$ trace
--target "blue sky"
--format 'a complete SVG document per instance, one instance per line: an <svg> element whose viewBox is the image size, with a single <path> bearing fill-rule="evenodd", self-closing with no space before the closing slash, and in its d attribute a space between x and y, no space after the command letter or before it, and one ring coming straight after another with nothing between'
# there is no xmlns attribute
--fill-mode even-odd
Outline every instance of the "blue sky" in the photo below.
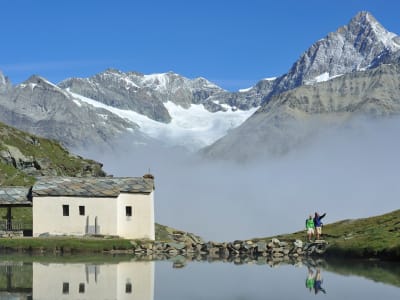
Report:
<svg viewBox="0 0 400 300"><path fill-rule="evenodd" d="M229 90L249 87L262 78L277 76L286 73L296 59L314 42L347 23L358 11L369 10L388 31L400 34L400 0L285 0L273 1L261 0L231 1L207 0L196 1L184 0L146 1L124 0L3 0L0 4L0 32L1 42L0 69L15 84L23 81L33 74L38 74L56 83L68 77L89 77L110 67L126 71L138 71L146 74L173 71L189 78L202 76Z"/></svg>

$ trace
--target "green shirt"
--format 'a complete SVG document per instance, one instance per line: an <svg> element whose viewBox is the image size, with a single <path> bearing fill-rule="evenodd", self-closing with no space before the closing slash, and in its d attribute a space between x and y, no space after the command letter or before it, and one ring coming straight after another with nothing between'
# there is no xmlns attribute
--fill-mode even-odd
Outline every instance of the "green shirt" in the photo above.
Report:
<svg viewBox="0 0 400 300"><path fill-rule="evenodd" d="M306 226L307 230L309 228L315 228L313 219L307 219L306 222Z"/></svg>
<svg viewBox="0 0 400 300"><path fill-rule="evenodd" d="M315 281L314 278L310 277L312 278L307 278L306 281L306 287L311 289L312 287L313 289Z"/></svg>

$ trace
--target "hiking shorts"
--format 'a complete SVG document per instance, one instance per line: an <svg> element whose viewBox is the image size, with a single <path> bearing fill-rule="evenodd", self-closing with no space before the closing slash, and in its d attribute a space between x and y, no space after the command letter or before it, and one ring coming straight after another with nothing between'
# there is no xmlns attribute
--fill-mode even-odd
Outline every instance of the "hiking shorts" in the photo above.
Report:
<svg viewBox="0 0 400 300"><path fill-rule="evenodd" d="M316 227L316 230L318 234L321 234L322 232L322 227Z"/></svg>
<svg viewBox="0 0 400 300"><path fill-rule="evenodd" d="M314 228L307 228L307 233L310 234L314 234Z"/></svg>

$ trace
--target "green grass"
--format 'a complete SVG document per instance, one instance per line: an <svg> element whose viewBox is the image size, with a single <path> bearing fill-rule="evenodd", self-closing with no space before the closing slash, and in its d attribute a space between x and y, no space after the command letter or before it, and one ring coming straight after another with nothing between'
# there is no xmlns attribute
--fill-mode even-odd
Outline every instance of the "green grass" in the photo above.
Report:
<svg viewBox="0 0 400 300"><path fill-rule="evenodd" d="M30 176L15 168L0 161L0 186L30 186L34 183L35 179L31 176Z"/></svg>
<svg viewBox="0 0 400 300"><path fill-rule="evenodd" d="M27 230L31 230L32 228L32 208L30 207L14 207L11 209L12 215L12 221L17 222L24 224L24 228L23 229ZM7 212L7 208L0 207L0 220L6 220Z"/></svg>
<svg viewBox="0 0 400 300"><path fill-rule="evenodd" d="M397 210L383 215L360 219L350 220L346 220L330 224L324 225L323 230L323 239L327 241L330 245L326 254L329 256L337 256L351 258L379 258L400 260L400 210ZM276 236L279 239L293 240L298 239L305 241L305 231L300 231L295 233Z"/></svg>
<svg viewBox="0 0 400 300"><path fill-rule="evenodd" d="M119 250L134 250L135 245L147 242L143 240L139 240L131 241L127 239L112 237L90 237L54 236L52 237L42 237L4 238L0 239L0 250L6 251L9 250L23 252L34 252L38 253L42 252L51 253L55 253L59 252L64 253L103 253L104 251ZM171 238L165 238L168 234L169 227L156 224L156 240L159 241L161 236L163 241L167 241Z"/></svg>
<svg viewBox="0 0 400 300"><path fill-rule="evenodd" d="M106 238L91 238L69 237L61 237L35 238L28 237L24 238L6 238L0 239L0 249L7 250L7 249L12 250L40 252L50 252L50 253L58 251L62 253L77 253L81 252L100 253L104 251L117 250L128 250L133 248L133 246L129 240L114 238L104 239Z"/></svg>

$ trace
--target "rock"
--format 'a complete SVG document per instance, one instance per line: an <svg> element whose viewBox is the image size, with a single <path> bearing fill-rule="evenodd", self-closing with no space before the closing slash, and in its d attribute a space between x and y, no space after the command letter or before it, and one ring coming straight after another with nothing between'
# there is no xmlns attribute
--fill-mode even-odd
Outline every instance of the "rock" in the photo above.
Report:
<svg viewBox="0 0 400 300"><path fill-rule="evenodd" d="M239 250L241 249L242 245L242 243L234 242L233 247L234 249Z"/></svg>
<svg viewBox="0 0 400 300"><path fill-rule="evenodd" d="M276 238L274 238L270 241L274 244L279 245L280 243L280 241Z"/></svg>
<svg viewBox="0 0 400 300"><path fill-rule="evenodd" d="M175 255L179 254L179 251L175 249L171 248L173 249L169 249L168 252L168 254L171 255L175 256Z"/></svg>
<svg viewBox="0 0 400 300"><path fill-rule="evenodd" d="M279 252L283 252L284 249L281 247L275 247L277 248L273 248L272 251L274 253Z"/></svg>
<svg viewBox="0 0 400 300"><path fill-rule="evenodd" d="M217 258L220 257L220 248L214 247L215 248L211 248L209 249L209 253L208 255L213 258Z"/></svg>
<svg viewBox="0 0 400 300"><path fill-rule="evenodd" d="M301 240L297 240L294 242L294 246L298 248L302 248L303 246L303 242Z"/></svg>
<svg viewBox="0 0 400 300"><path fill-rule="evenodd" d="M183 243L176 243L172 242L167 244L168 246L168 247L179 250L183 249L187 246Z"/></svg>

